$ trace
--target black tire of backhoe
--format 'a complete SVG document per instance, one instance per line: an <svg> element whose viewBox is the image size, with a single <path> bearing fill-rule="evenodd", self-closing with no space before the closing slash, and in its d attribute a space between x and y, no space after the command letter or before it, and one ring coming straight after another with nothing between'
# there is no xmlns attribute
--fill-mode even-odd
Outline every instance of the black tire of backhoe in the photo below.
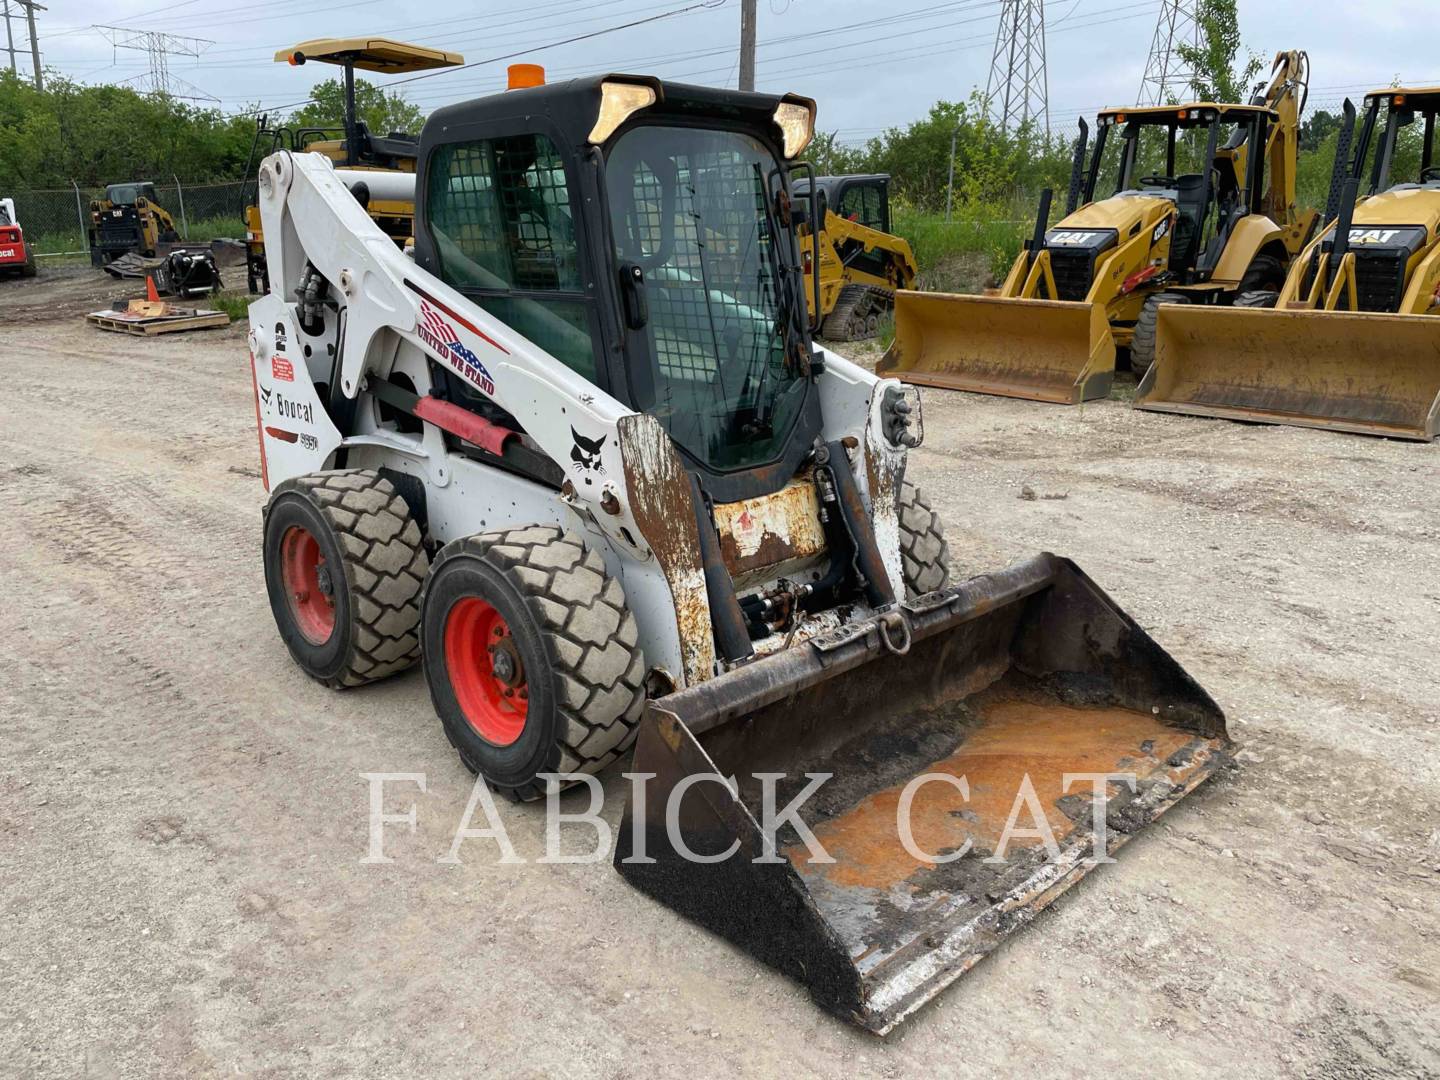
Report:
<svg viewBox="0 0 1440 1080"><path fill-rule="evenodd" d="M430 567L420 531L405 502L390 482L374 471L354 469L307 474L278 484L266 508L263 534L266 580L272 610L283 641L302 670L329 688L343 689L367 684L408 669L419 660L420 595ZM311 532L329 561L342 568L344 593L336 597L336 626L332 636L319 646L309 642L296 626L285 593L277 555L284 529L296 524Z"/></svg>
<svg viewBox="0 0 1440 1080"><path fill-rule="evenodd" d="M1279 292L1267 290L1251 290L1239 293L1233 302L1233 307L1270 309L1274 308L1278 300Z"/></svg>
<svg viewBox="0 0 1440 1080"><path fill-rule="evenodd" d="M1243 276L1237 293L1243 295L1248 293L1265 291L1278 293L1284 284L1285 276L1284 266L1280 260L1270 255L1257 254Z"/></svg>
<svg viewBox="0 0 1440 1080"><path fill-rule="evenodd" d="M943 588L950 576L948 544L944 536L943 525L938 515L931 507L920 488L908 480L903 480L897 509L903 577L908 598L920 596Z"/></svg>
<svg viewBox="0 0 1440 1080"><path fill-rule="evenodd" d="M1189 304L1189 299L1184 294L1169 292L1160 292L1146 299L1142 308L1134 330L1130 351L1130 365L1137 381L1143 377L1154 361L1159 306L1163 303Z"/></svg>

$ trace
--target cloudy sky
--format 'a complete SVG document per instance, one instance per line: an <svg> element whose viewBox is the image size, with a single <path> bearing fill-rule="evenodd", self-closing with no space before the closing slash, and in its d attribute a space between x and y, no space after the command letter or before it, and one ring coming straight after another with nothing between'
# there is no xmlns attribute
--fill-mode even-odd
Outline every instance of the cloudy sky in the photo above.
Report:
<svg viewBox="0 0 1440 1080"><path fill-rule="evenodd" d="M101 10L86 0L52 0L40 15L42 62L86 83L143 79L150 68L147 53L116 48L90 21L100 16L119 27L201 39L202 56L171 55L169 72L217 99L225 111L289 106L304 100L312 83L334 72L323 65L295 68L273 63L273 52L311 37L374 34L440 46L463 53L476 66L407 84L402 91L424 109L501 89L507 56L542 63L553 79L602 71L637 72L714 85L735 85L740 0L495 0L483 3L443 0L401 5L388 0L262 0L241 6L222 0L109 0ZM853 143L922 115L936 98L962 99L986 84L1002 0L894 0L880 5L851 0L759 0L758 88L809 94L820 102L820 126ZM1434 57L1433 38L1413 31L1433 21L1433 0L1386 0L1360 5L1329 0L1240 0L1241 26L1248 48L1268 56L1280 48L1307 48L1313 61L1312 106L1334 108L1344 96L1395 80L1440 85L1440 58ZM1069 131L1078 113L1134 102L1162 3L1157 0L1052 0L1046 5L1049 99L1053 126Z"/></svg>

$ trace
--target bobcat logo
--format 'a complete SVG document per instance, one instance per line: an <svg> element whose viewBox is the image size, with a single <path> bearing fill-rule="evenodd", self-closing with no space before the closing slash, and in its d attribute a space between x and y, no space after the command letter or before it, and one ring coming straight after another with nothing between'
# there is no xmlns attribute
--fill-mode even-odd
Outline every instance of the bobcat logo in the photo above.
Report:
<svg viewBox="0 0 1440 1080"><path fill-rule="evenodd" d="M609 436L602 436L597 439L586 438L578 433L572 426L572 434L574 442L571 454L572 461L576 469L583 472L594 472L604 475L606 471L601 463L600 451Z"/></svg>

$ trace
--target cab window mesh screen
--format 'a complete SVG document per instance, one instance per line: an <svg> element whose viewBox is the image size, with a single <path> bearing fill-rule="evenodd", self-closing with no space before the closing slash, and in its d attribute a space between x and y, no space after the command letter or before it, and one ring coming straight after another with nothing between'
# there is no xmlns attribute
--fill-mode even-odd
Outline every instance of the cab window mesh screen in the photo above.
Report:
<svg viewBox="0 0 1440 1080"><path fill-rule="evenodd" d="M554 145L544 135L525 135L451 145L438 150L429 167L429 220L437 245L443 277L450 284L519 291L581 291L575 232L563 166Z"/></svg>
<svg viewBox="0 0 1440 1080"><path fill-rule="evenodd" d="M683 448L714 469L733 470L772 460L780 452L805 400L806 383L798 366L786 361L786 328L796 326L794 295L786 300L785 280L768 207L778 166L763 145L749 136L723 131L641 126L620 137L607 159L607 183L617 262L642 276L648 316L637 334L635 363L646 370L636 378L634 405L654 414Z"/></svg>

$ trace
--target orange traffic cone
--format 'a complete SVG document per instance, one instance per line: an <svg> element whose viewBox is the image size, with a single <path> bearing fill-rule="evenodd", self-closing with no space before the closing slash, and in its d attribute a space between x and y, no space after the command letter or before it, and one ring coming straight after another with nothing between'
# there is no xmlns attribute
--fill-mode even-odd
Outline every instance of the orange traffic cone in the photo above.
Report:
<svg viewBox="0 0 1440 1080"><path fill-rule="evenodd" d="M158 303L161 299L156 287L153 274L146 274L147 292L147 301Z"/></svg>

